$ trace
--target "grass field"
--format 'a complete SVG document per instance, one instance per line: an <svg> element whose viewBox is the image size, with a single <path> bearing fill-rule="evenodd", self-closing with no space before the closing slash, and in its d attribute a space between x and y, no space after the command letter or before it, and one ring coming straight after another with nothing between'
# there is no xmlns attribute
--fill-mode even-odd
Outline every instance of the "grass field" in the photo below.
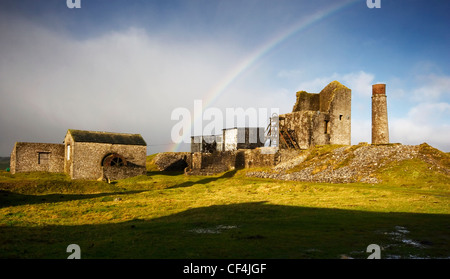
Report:
<svg viewBox="0 0 450 279"><path fill-rule="evenodd" d="M10 158L8 157L0 157L0 170L5 170L10 167Z"/></svg>
<svg viewBox="0 0 450 279"><path fill-rule="evenodd" d="M378 173L384 182L376 185L362 183L342 184L308 183L245 177L246 170L231 171L214 176L186 176L180 172L157 172L149 155L146 175L109 183L93 181L73 181L65 174L23 173L14 175L0 171L0 258L67 258L66 246L73 243L80 245L82 258L168 258L175 259L216 258L225 259L320 258L368 258L366 247L372 243L381 246L381 258L450 258L450 177L433 170L424 162L415 160L405 161L390 165Z"/></svg>

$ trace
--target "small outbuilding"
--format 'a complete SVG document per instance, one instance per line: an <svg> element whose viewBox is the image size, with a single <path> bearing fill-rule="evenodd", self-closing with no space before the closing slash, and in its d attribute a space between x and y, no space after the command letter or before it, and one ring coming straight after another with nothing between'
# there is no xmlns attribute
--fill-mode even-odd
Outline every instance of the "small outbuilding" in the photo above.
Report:
<svg viewBox="0 0 450 279"><path fill-rule="evenodd" d="M146 170L145 166L146 160L147 144L140 134L131 134L104 132L88 131L69 129L64 140L65 152L64 167L64 171L69 174L72 179L98 179L113 180L145 174Z"/></svg>
<svg viewBox="0 0 450 279"><path fill-rule="evenodd" d="M10 162L10 171L13 175L18 172L30 172L34 171L57 172L64 172L64 144L40 143L20 142L16 142L11 153Z"/></svg>
<svg viewBox="0 0 450 279"><path fill-rule="evenodd" d="M116 133L78 130L69 129L66 134L63 144L41 143L33 143L19 142L15 143L11 156L10 165L11 173L23 172L40 171L66 173L73 179L102 180L108 181L141 175L146 173L146 162L147 144L140 134L136 134Z"/></svg>

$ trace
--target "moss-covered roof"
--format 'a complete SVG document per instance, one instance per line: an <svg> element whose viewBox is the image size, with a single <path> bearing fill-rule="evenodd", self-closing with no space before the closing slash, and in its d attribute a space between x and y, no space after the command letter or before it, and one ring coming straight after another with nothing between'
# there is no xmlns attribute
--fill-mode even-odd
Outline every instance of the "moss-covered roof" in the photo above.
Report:
<svg viewBox="0 0 450 279"><path fill-rule="evenodd" d="M132 145L136 145L147 146L146 142L140 134L134 134L116 133L106 132L88 131L69 129L68 131L72 136L72 137L75 142L81 142L104 143L115 144Z"/></svg>

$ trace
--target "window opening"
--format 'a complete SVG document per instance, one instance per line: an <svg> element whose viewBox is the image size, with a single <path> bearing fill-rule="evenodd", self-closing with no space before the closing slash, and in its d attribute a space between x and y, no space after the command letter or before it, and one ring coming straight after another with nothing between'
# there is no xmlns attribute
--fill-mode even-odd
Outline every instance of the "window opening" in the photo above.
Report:
<svg viewBox="0 0 450 279"><path fill-rule="evenodd" d="M329 120L325 120L325 125L324 129L325 127L324 132L325 134L329 134L330 131L329 130L330 126L329 128Z"/></svg>
<svg viewBox="0 0 450 279"><path fill-rule="evenodd" d="M38 164L42 165L47 164L48 164L49 158L49 153L47 152L38 152Z"/></svg>

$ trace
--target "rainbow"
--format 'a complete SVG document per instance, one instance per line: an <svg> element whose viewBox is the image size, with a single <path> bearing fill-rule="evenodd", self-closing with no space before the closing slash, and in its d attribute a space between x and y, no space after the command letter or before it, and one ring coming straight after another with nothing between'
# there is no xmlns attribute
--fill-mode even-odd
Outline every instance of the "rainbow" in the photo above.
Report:
<svg viewBox="0 0 450 279"><path fill-rule="evenodd" d="M203 99L203 109L205 109L217 100L235 80L252 66L259 60L272 50L295 34L324 19L361 0L333 1L333 4L308 16L301 19L289 28L278 34L260 46L232 69L228 73L218 84L213 87ZM173 152L177 152L181 143L173 143L170 147L168 151ZM194 122L199 120L194 118L191 123L191 128Z"/></svg>

